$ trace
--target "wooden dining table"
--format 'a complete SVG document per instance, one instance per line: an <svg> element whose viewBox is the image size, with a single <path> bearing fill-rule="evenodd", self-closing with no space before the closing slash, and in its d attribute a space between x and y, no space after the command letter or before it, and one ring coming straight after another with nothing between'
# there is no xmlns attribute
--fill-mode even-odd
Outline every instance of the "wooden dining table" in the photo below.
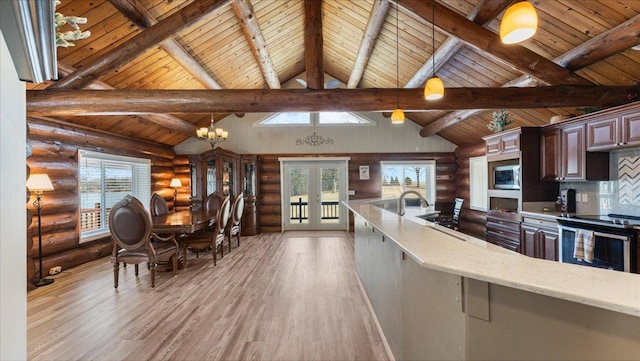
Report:
<svg viewBox="0 0 640 361"><path fill-rule="evenodd" d="M152 217L152 231L157 234L177 234L175 235L189 234L203 229L209 225L211 221L211 219L203 209L190 209Z"/></svg>

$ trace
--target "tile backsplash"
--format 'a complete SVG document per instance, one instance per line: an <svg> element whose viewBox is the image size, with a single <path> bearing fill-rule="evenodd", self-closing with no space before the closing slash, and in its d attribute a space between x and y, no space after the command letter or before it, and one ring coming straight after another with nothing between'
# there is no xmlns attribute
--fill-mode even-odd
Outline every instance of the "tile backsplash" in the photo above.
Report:
<svg viewBox="0 0 640 361"><path fill-rule="evenodd" d="M561 183L560 189L572 188L576 190L577 206L577 214L604 214L613 213L640 216L640 148L633 149L614 151L610 153L610 181L590 182L573 182Z"/></svg>

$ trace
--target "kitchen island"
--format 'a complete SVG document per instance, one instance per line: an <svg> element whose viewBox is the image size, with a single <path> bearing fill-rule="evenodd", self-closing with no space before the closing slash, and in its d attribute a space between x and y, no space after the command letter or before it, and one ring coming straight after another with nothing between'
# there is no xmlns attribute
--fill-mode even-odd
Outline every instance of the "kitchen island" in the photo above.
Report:
<svg viewBox="0 0 640 361"><path fill-rule="evenodd" d="M450 359L454 360L521 359L580 359L585 360L622 359L638 360L640 354L640 275L578 266L527 257L414 217L425 210L408 208L404 217L374 205L379 199L349 201L344 203L355 215L355 254L356 270L394 359Z"/></svg>

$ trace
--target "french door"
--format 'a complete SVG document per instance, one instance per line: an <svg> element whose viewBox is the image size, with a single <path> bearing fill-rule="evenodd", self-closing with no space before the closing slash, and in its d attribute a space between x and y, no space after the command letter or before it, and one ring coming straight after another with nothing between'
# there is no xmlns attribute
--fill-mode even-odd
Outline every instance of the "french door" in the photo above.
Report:
<svg viewBox="0 0 640 361"><path fill-rule="evenodd" d="M297 160L289 158L288 160L281 160L282 182L282 230L347 230L347 210L340 202L347 199L347 159L337 160L331 157L324 160Z"/></svg>

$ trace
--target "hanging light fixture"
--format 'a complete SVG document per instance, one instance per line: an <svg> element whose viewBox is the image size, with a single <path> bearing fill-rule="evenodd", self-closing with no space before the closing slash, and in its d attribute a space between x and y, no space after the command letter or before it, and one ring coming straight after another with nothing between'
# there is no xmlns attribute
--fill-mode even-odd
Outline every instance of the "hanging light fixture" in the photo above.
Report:
<svg viewBox="0 0 640 361"><path fill-rule="evenodd" d="M424 96L426 100L436 100L441 99L444 95L444 86L443 82L440 78L435 75L436 68L435 61L435 1L437 0L432 0L432 47L433 51L432 58L433 62L432 69L432 77L428 79L425 85L424 92Z"/></svg>
<svg viewBox="0 0 640 361"><path fill-rule="evenodd" d="M397 107L393 112L391 116L391 120L392 124L404 124L405 116L403 111L399 105L399 11L397 3L396 5L396 71L396 79L397 101Z"/></svg>
<svg viewBox="0 0 640 361"><path fill-rule="evenodd" d="M522 1L514 4L506 10L500 24L500 36L503 43L508 44L514 44L525 40L533 36L537 30L538 22L538 17L535 9L532 4L526 1Z"/></svg>
<svg viewBox="0 0 640 361"><path fill-rule="evenodd" d="M213 113L211 116L211 123L208 128L204 127L200 128L196 130L197 136L199 139L204 140L210 143L213 149L217 143L221 142L226 140L228 136L228 131L226 131L221 128L214 128L214 124Z"/></svg>

